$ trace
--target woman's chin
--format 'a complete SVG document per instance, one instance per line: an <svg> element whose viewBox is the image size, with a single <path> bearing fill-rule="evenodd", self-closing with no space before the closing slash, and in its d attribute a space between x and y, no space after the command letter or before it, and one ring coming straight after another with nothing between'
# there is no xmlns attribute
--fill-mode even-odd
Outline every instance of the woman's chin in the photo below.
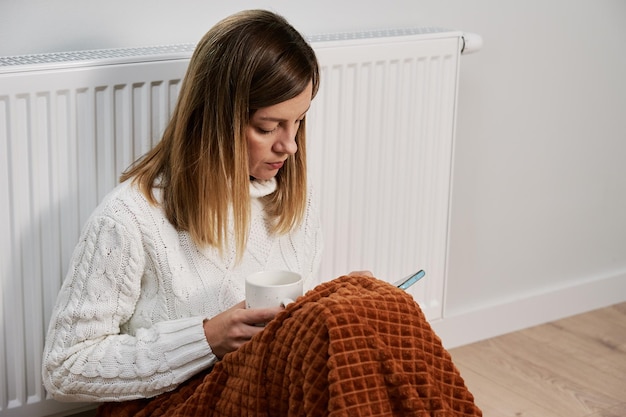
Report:
<svg viewBox="0 0 626 417"><path fill-rule="evenodd" d="M273 170L271 171L270 171L258 174L252 174L251 173L250 178L258 181L266 181L276 177L278 170Z"/></svg>

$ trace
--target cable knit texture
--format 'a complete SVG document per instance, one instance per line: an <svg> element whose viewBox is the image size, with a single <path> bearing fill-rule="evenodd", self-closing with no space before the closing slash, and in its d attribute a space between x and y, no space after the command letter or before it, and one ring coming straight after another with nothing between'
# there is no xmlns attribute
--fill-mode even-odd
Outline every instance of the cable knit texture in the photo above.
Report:
<svg viewBox="0 0 626 417"><path fill-rule="evenodd" d="M300 228L282 236L271 235L260 198L275 191L277 183L273 179L265 182L253 181L250 188L252 204L250 232L247 249L241 262L235 264L234 239L229 235L229 248L221 256L216 248L196 246L187 232L177 231L168 221L160 207L151 205L131 181L121 184L109 194L91 216L84 227L52 314L43 355L43 381L48 392L56 399L64 401L120 401L150 397L169 391L199 372L212 366L217 360L205 338L202 322L244 299L244 277L258 270L285 269L303 274L305 290L314 287L322 246L319 217L310 192L304 221Z"/></svg>

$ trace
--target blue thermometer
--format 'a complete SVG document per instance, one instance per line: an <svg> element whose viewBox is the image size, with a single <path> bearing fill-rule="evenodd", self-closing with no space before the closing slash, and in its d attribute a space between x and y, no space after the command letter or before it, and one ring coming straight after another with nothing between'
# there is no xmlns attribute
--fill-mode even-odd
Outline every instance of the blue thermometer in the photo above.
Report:
<svg viewBox="0 0 626 417"><path fill-rule="evenodd" d="M396 282L394 285L403 290L407 289L418 281L425 276L425 271L423 270L419 270L419 271L404 278Z"/></svg>

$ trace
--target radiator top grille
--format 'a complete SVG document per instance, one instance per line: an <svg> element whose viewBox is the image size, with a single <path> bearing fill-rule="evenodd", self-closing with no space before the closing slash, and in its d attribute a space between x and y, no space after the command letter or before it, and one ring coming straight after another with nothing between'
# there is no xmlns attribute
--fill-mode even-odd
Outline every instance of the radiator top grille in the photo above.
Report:
<svg viewBox="0 0 626 417"><path fill-rule="evenodd" d="M45 69L83 66L104 65L123 63L133 63L160 60L185 59L190 57L196 45L191 43L155 46L102 49L46 53L9 56L0 56L0 73L18 72ZM418 28L402 28L374 30L357 32L346 32L311 35L306 37L309 42L313 43L354 40L363 40L442 33L449 30L433 27L422 27Z"/></svg>
<svg viewBox="0 0 626 417"><path fill-rule="evenodd" d="M365 31L355 32L346 32L311 35L306 38L311 42L343 41L357 39L371 39L418 35L422 35L436 33L449 32L449 30L435 27L421 27L417 28L403 28L385 29Z"/></svg>
<svg viewBox="0 0 626 417"><path fill-rule="evenodd" d="M90 66L96 64L108 65L118 63L123 63L188 58L195 48L195 44L173 44L175 45L105 49L62 52L24 55L0 57L0 72L22 71L40 69L43 65L47 69L53 67L82 66Z"/></svg>

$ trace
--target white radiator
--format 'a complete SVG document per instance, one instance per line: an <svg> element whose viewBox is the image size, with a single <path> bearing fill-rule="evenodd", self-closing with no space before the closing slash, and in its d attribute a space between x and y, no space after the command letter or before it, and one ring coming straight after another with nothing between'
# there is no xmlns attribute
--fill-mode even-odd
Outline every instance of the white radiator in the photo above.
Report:
<svg viewBox="0 0 626 417"><path fill-rule="evenodd" d="M121 171L158 141L172 109L193 45L178 45L167 47L107 50L0 58L0 265L2 272L0 289L0 417L65 415L81 405L59 403L47 399L40 380L41 352L49 316L83 223L101 198L114 186ZM432 29L419 29L311 37L322 67L321 89L308 116L311 179L321 195L326 246L321 278L330 279L354 269L370 269L380 278L392 282L422 267L428 275L410 290L431 320L442 317L445 285L450 188L459 59L464 42L462 33Z"/></svg>

